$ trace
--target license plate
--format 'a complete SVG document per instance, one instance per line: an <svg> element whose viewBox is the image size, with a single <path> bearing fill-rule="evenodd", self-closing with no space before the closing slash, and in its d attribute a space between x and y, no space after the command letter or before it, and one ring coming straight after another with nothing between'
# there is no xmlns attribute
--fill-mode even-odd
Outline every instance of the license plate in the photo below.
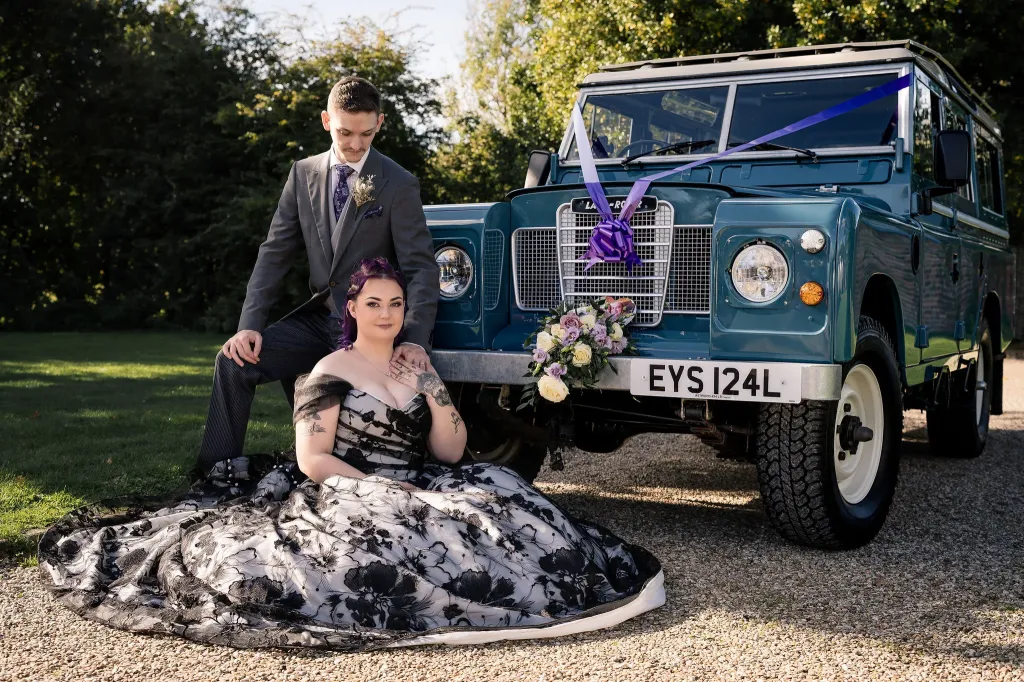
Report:
<svg viewBox="0 0 1024 682"><path fill-rule="evenodd" d="M784 363L755 363L737 362L648 360L632 359L630 366L630 393L636 395L757 402L798 403L801 399L801 366Z"/></svg>

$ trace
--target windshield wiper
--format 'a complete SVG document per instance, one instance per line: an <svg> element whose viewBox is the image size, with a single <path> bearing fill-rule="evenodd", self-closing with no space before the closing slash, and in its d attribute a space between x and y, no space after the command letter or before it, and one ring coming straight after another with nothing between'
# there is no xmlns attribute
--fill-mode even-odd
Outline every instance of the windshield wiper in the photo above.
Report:
<svg viewBox="0 0 1024 682"><path fill-rule="evenodd" d="M750 149L763 149L784 150L793 151L810 157L812 161L817 162L818 156L814 151L807 149L780 144L772 142L763 142ZM734 147L746 144L746 142L730 142L727 147Z"/></svg>
<svg viewBox="0 0 1024 682"><path fill-rule="evenodd" d="M694 148L700 148L717 143L717 140L710 139L708 140L685 141L676 143L648 152L644 152L633 155L626 158L621 161L621 165L626 165L640 157L665 153L682 149L688 149L692 152Z"/></svg>

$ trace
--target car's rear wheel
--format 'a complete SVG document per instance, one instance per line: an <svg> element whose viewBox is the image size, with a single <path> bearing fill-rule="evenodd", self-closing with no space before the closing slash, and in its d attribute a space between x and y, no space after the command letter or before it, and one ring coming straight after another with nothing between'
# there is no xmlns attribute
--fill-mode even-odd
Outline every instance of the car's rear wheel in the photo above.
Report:
<svg viewBox="0 0 1024 682"><path fill-rule="evenodd" d="M861 317L855 356L844 368L844 380L839 401L807 401L797 404L766 404L760 408L756 441L757 466L761 492L768 520L785 539L812 547L838 549L859 547L874 538L884 522L894 495L898 476L899 448L902 436L902 404L900 376L893 345L883 327L872 318Z"/></svg>
<svg viewBox="0 0 1024 682"><path fill-rule="evenodd" d="M962 372L953 374L949 383L948 403L932 407L927 412L927 433L932 452L943 456L955 458L975 458L981 454L987 441L991 411L993 381L1001 378L994 379L994 361L990 329L986 319L982 318L978 357L976 363Z"/></svg>

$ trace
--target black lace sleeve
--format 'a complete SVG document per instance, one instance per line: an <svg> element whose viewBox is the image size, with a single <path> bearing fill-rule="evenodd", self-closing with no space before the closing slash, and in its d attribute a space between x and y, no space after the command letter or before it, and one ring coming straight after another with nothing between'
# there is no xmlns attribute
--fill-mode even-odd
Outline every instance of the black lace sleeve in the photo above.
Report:
<svg viewBox="0 0 1024 682"><path fill-rule="evenodd" d="M340 404L349 391L353 388L351 384L345 380L333 375L323 374L307 374L297 377L295 384L293 425L301 421L309 419L312 415Z"/></svg>

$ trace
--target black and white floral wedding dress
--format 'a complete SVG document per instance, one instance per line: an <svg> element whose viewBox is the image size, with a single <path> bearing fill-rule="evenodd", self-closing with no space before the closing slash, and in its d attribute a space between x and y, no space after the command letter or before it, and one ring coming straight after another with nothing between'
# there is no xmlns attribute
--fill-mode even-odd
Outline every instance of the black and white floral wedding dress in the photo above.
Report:
<svg viewBox="0 0 1024 682"><path fill-rule="evenodd" d="M179 635L192 640L241 647L308 647L350 651L432 643L458 644L557 636L612 626L664 603L663 578L658 561L644 549L625 542L598 525L575 519L506 467L479 464L451 467L427 460L430 408L419 394L398 410L336 377L312 374L297 382L296 417L341 404L334 454L369 475L359 480L334 475L319 485L305 478L292 462L268 456L243 457L219 463L212 474L174 502L117 510L105 505L73 511L43 534L38 559L57 599L85 617L125 630ZM394 481L408 481L424 490L408 492Z"/></svg>

